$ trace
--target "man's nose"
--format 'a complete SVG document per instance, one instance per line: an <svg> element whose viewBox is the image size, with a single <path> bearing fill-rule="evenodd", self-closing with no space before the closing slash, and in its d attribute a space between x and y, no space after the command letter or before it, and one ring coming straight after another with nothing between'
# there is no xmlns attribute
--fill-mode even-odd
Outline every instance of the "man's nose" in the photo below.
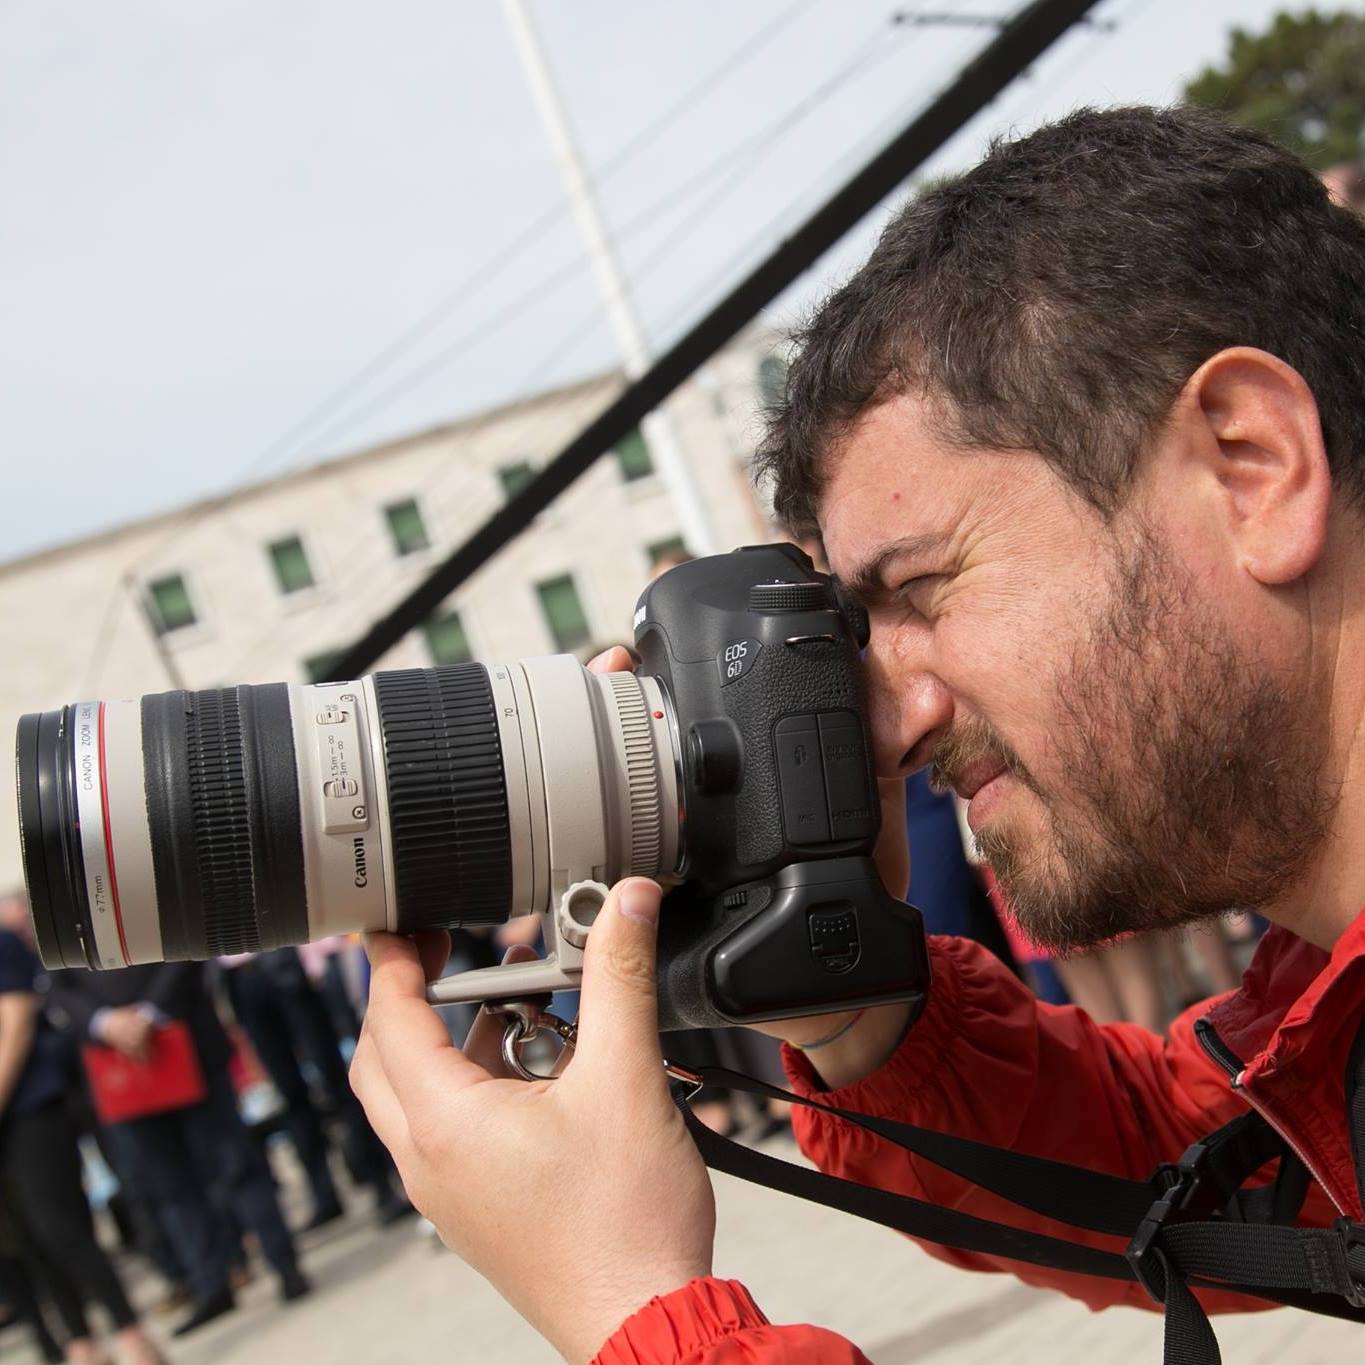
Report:
<svg viewBox="0 0 1365 1365"><path fill-rule="evenodd" d="M913 643L899 638L894 632L880 636L875 628L864 656L876 773L881 777L904 777L930 763L939 736L951 725L954 707L951 693L913 648Z"/></svg>

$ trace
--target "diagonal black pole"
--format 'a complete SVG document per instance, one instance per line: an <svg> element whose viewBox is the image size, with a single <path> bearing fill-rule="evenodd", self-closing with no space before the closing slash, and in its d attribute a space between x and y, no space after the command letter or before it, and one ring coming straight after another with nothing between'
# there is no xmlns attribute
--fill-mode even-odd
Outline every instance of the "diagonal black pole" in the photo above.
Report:
<svg viewBox="0 0 1365 1365"><path fill-rule="evenodd" d="M336 680L358 677L409 631L426 621L443 601L655 408L995 97L1096 4L1098 0L1034 0L1020 11L937 98L833 195L582 431L519 492L336 660L328 675Z"/></svg>

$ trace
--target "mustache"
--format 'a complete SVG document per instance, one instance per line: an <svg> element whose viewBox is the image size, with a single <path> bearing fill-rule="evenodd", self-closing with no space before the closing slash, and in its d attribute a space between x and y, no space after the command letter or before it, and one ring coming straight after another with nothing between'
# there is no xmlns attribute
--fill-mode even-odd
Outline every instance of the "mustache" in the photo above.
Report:
<svg viewBox="0 0 1365 1365"><path fill-rule="evenodd" d="M940 737L935 747L929 771L929 781L934 790L943 793L950 792L967 772L987 762L998 765L1041 797L1042 791L1021 759L1009 744L982 717L972 717L953 726Z"/></svg>

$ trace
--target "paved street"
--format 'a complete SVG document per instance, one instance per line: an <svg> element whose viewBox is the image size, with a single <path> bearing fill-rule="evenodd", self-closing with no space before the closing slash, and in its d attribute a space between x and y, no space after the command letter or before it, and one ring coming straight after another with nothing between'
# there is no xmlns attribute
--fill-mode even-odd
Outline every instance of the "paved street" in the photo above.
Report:
<svg viewBox="0 0 1365 1365"><path fill-rule="evenodd" d="M1035 1365L1075 1362L1091 1365L1160 1365L1161 1322L1133 1309L1096 1315L1056 1295L1035 1291L1003 1277L966 1274L941 1265L901 1238L874 1226L724 1177L717 1177L720 1222L716 1271L745 1281L773 1321L812 1321L840 1330L859 1344L876 1365ZM305 1244L306 1264L318 1287L313 1297L286 1309L275 1304L273 1282L263 1274L243 1293L241 1310L173 1347L175 1365L401 1365L432 1360L489 1365L547 1365L557 1359L483 1281L410 1222L380 1232L359 1212L345 1222L311 1236ZM1365 1328L1286 1311L1219 1320L1218 1332L1227 1365L1325 1365L1365 1359ZM3 1337L7 1359L28 1361L12 1330ZM795 1150L779 1141L770 1149L785 1154Z"/></svg>

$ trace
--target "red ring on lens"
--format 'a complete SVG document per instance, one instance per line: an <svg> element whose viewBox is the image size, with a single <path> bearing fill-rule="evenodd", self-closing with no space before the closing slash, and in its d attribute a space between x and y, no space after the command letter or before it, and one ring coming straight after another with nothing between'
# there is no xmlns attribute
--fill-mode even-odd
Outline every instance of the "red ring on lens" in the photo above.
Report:
<svg viewBox="0 0 1365 1365"><path fill-rule="evenodd" d="M115 866L114 847L111 828L105 753L105 724L106 704L100 701L98 716L98 748L102 814L105 845L110 880L111 896L124 964L131 965L124 927Z"/></svg>

